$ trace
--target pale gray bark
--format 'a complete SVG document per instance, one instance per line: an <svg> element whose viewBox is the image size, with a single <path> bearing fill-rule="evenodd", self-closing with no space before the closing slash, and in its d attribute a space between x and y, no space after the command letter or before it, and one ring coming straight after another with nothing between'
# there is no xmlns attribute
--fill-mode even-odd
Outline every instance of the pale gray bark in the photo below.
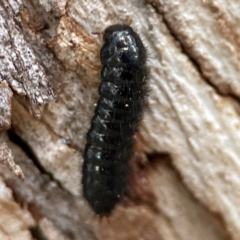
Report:
<svg viewBox="0 0 240 240"><path fill-rule="evenodd" d="M113 240L136 239L152 240L156 239L171 240L215 240L240 239L240 149L239 145L240 133L239 103L240 93L239 34L240 2L236 0L196 0L149 0L144 2L137 0L88 0L56 1L0 0L0 132L0 161L4 163L0 169L0 239L76 239L96 239ZM91 32L100 32L106 27L115 23L129 23L139 33L147 48L150 86L149 100L139 132L136 137L128 194L123 199L108 219L99 220L89 208L81 193L81 168L85 137L97 98L97 87L100 81L100 71L99 50L102 44L101 36ZM14 173L21 177L21 170L26 178L23 182Z"/></svg>

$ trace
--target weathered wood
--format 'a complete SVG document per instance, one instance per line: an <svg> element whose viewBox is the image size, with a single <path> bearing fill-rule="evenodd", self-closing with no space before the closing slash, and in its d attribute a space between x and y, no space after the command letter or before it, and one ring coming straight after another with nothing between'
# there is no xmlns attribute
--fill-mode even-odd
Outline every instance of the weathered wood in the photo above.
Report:
<svg viewBox="0 0 240 240"><path fill-rule="evenodd" d="M1 165L1 200L5 198L4 192L8 190L9 194L5 200L17 207L8 212L1 212L0 235L3 239L14 238L20 229L5 230L17 221L24 225L22 234L27 234L26 239L31 239L31 235L38 239L110 239L128 239L199 240L206 239L213 240L240 239L240 161L240 150L238 142L240 138L239 100L240 94L239 33L238 29L240 4L238 0L229 1L155 0L142 1L136 0L113 0L91 1L73 0L66 5L66 1L13 1L1 0L0 5L0 82L5 80L14 93L12 104L11 119L12 125L8 139L5 132L0 140L5 146L9 146L14 160L21 168L25 176L24 183L5 167ZM97 90L96 85L100 80L99 50L102 43L101 34L93 34L114 23L129 23L139 33L148 50L150 79L149 102L136 141L136 149L131 163L132 167L131 179L127 195L108 219L98 220L82 197L80 180L81 176L82 152L85 142L85 137L97 98ZM7 123L0 129L5 131L10 125L9 114L0 119L0 123ZM9 108L9 103L0 104L0 114L3 108ZM10 195L10 188L14 195L14 200ZM0 87L0 100L3 95ZM14 220L7 220L10 215Z"/></svg>

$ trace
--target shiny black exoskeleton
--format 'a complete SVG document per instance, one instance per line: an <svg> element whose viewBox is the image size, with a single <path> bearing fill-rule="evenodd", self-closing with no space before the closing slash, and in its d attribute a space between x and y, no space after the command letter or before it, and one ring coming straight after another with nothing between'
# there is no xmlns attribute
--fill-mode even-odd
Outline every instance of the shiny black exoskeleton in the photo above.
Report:
<svg viewBox="0 0 240 240"><path fill-rule="evenodd" d="M100 96L90 128L87 134L87 143L84 151L83 176L82 180L84 196L97 214L105 215L111 212L126 188L129 171L129 160L132 154L133 138L142 115L143 107L146 95L147 70L145 65L146 61L146 52L141 40L129 25L114 25L105 29L103 36L104 44L100 53L101 61L103 66L101 74L102 82L99 87L99 92Z"/></svg>

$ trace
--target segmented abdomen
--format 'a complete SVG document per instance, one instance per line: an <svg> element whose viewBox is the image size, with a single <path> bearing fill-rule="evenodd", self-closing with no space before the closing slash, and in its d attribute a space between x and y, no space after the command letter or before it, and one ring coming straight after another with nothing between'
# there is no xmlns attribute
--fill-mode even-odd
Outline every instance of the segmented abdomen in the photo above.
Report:
<svg viewBox="0 0 240 240"><path fill-rule="evenodd" d="M87 143L84 153L83 176L82 180L83 188L83 194L97 214L107 214L111 212L126 188L127 181L129 170L129 160L132 154L133 138L138 126L139 121L141 118L143 105L146 94L146 67L141 65L132 64L124 65L119 64L111 65L107 64L103 66L101 75L102 81L99 87L99 92L100 96L90 128L87 134Z"/></svg>

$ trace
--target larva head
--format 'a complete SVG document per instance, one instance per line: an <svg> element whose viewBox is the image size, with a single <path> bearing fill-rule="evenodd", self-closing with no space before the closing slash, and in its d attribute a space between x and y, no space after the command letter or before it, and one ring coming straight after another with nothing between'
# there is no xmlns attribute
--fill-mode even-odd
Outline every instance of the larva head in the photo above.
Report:
<svg viewBox="0 0 240 240"><path fill-rule="evenodd" d="M101 61L103 65L124 66L130 66L132 65L137 66L145 64L146 60L146 52L142 42L137 34L133 30L130 26L126 25L113 25L105 29L103 37L105 43L102 48L100 53Z"/></svg>

